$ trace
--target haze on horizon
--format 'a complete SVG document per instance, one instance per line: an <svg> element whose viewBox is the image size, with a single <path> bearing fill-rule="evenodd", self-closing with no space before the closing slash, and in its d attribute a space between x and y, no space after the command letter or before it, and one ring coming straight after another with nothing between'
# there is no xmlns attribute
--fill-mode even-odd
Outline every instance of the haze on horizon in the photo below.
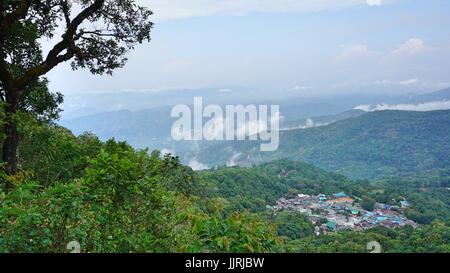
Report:
<svg viewBox="0 0 450 273"><path fill-rule="evenodd" d="M71 71L68 63L49 74L51 90L61 92L67 96L125 91L150 92L165 90L206 88L227 91L242 88L254 88L258 90L274 90L294 96L316 96L332 94L357 93L361 94L428 92L450 87L450 40L450 2L439 0L421 1L417 0L249 0L138 0L140 4L150 7L154 12L155 25L151 43L142 45L129 54L129 61L125 68L116 71L113 77L105 76L94 76L85 71Z"/></svg>

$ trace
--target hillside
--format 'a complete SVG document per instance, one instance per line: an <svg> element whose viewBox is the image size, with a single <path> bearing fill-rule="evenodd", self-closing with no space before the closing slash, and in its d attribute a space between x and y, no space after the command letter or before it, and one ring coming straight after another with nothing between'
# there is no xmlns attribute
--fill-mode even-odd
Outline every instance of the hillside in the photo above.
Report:
<svg viewBox="0 0 450 273"><path fill-rule="evenodd" d="M339 192L344 192L352 196L358 197L362 200L371 200L382 203L388 203L392 205L398 205L400 201L406 198L412 205L405 214L421 224L428 224L437 219L448 220L450 216L450 201L447 188L450 184L450 176L448 172L436 174L430 173L417 177L398 177L389 179L369 181L361 180L352 180L342 175L326 171L309 164L288 160L278 160L250 168L234 167L220 168L216 170L209 170L198 172L201 182L205 187L205 193L210 197L219 197L224 198L228 201L230 211L249 209L256 212L265 210L267 205L272 205L281 197L294 196L299 193L312 195L323 194L329 195Z"/></svg>
<svg viewBox="0 0 450 273"><path fill-rule="evenodd" d="M0 187L0 252L67 252L66 243L76 239L84 252L258 252L342 252L342 246L348 252L366 252L367 240L381 240L385 252L448 252L448 233L449 201L448 190L450 172L424 174L420 179L401 177L391 180L369 181L355 181L302 162L283 160L267 163L251 168L236 167L194 172L188 167L181 165L177 158L155 152L137 151L125 143L112 141L102 142L92 134L86 134L76 137L63 127L40 123L33 119L21 117L21 172L12 178L2 173L3 183L12 181L12 188ZM405 199L412 205L405 212L406 216L421 225L417 228L404 227L396 229L377 227L373 229L314 235L314 225L301 213L286 210L276 214L267 208L282 197L291 197L301 193L314 195L320 193L328 195L342 191L366 203L381 202L394 205ZM327 244L331 240L339 244Z"/></svg>
<svg viewBox="0 0 450 273"><path fill-rule="evenodd" d="M286 158L308 162L330 171L335 171L353 178L375 178L420 173L428 170L448 167L450 163L450 111L416 112L394 111L371 112L361 116L340 121L327 126L296 130L285 131L281 133L280 146L278 152L260 153L258 142L249 142L221 143L213 146L207 147L197 155L197 160L210 166L226 164L232 158L237 165L248 166L277 159Z"/></svg>
<svg viewBox="0 0 450 273"><path fill-rule="evenodd" d="M104 112L92 115L69 120L64 120L60 122L61 125L71 129L72 132L77 135L87 131L95 133L101 139L106 140L113 137L119 140L125 140L136 148L144 148L148 146L154 148L161 148L163 140L170 135L170 126L172 122L170 115L170 107L162 107L134 112L126 110L110 112Z"/></svg>
<svg viewBox="0 0 450 273"><path fill-rule="evenodd" d="M292 188L302 189L306 192L313 193L314 191L331 193L346 188L346 184L351 182L344 176L324 171L312 165L300 162L296 162L287 160L280 160L249 168L242 168L238 167L226 168L220 168L216 170L206 170L198 173L204 182L207 194L213 197L223 197L228 199L232 203L232 208L240 210L247 209L258 211L264 210L268 204L272 204L278 199L289 192ZM312 187L301 187L299 183L313 183Z"/></svg>

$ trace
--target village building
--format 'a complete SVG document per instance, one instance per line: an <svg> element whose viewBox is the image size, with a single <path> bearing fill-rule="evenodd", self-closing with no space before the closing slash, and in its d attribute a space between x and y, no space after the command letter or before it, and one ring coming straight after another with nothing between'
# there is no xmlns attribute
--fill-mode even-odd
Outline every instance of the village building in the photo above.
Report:
<svg viewBox="0 0 450 273"><path fill-rule="evenodd" d="M376 203L374 211L368 211L363 209L355 200L362 200L357 197L351 197L343 192L339 192L328 196L324 194L319 194L315 196L304 194L298 194L292 199L280 198L275 205L270 207L273 211L285 210L287 209L297 211L305 215L313 224L318 225L315 230L317 236L317 228L325 233L348 229L357 230L369 229L378 226L383 226L389 228L394 228L409 225L414 228L418 225L404 216L398 206L380 203ZM410 205L407 201L403 200L400 204L403 209Z"/></svg>

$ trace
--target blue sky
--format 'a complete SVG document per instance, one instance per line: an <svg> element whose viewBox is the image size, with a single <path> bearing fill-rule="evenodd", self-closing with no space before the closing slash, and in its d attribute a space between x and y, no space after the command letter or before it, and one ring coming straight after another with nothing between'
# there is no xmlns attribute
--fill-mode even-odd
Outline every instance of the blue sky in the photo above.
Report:
<svg viewBox="0 0 450 273"><path fill-rule="evenodd" d="M379 93L400 93L432 91L450 86L450 1L444 0L224 0L139 0L141 4L148 6L155 12L155 25L152 42L138 47L135 51L129 54L129 62L125 68L117 71L114 76L93 76L85 71L71 72L68 65L58 68L49 75L52 90L67 94L127 91L155 91L171 89L200 88L236 89L241 87L291 92L296 95L315 95L356 92Z"/></svg>

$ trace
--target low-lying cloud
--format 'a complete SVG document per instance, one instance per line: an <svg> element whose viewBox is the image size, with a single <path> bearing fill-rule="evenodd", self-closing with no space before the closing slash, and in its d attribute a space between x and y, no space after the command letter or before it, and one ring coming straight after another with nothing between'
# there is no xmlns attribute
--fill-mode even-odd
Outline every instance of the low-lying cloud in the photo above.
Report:
<svg viewBox="0 0 450 273"><path fill-rule="evenodd" d="M329 125L329 123L323 123L315 122L313 119L309 118L308 118L304 124L305 125L300 125L291 127L287 127L281 128L281 131L285 131L301 129L306 129L315 127L319 127Z"/></svg>
<svg viewBox="0 0 450 273"><path fill-rule="evenodd" d="M437 101L429 102L414 104L397 104L393 105L389 104L365 105L360 105L354 108L354 109L363 111L367 112L371 112L388 110L411 111L417 111L421 112L441 110L450 110L450 101L444 100L442 101Z"/></svg>
<svg viewBox="0 0 450 273"><path fill-rule="evenodd" d="M195 159L192 159L188 164L188 166L192 168L193 170L197 171L204 170L208 169L208 166L207 165L200 162Z"/></svg>

